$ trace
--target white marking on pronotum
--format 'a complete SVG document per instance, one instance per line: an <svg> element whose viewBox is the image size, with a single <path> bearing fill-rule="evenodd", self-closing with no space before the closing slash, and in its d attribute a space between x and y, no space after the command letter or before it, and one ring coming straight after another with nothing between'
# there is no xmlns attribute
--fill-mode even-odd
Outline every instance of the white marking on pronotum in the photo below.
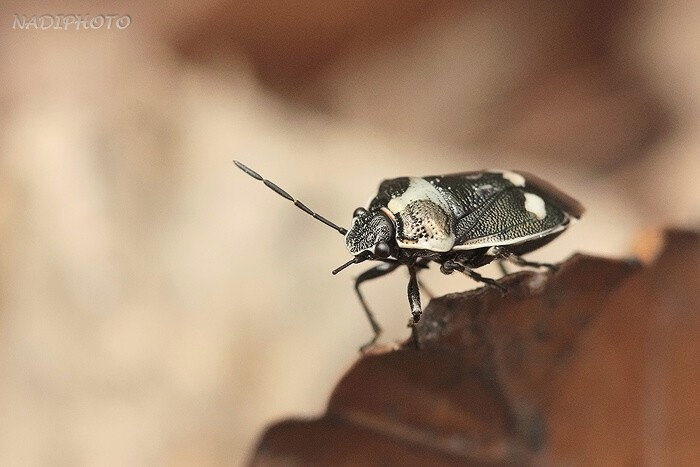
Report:
<svg viewBox="0 0 700 467"><path fill-rule="evenodd" d="M544 200L540 197L534 194L530 193L524 193L525 201L524 206L526 210L532 213L540 220L546 216L546 212Z"/></svg>
<svg viewBox="0 0 700 467"><path fill-rule="evenodd" d="M443 195L431 184L423 178L410 177L409 185L404 193L390 200L387 205L390 211L396 214L401 212L412 202L425 199L429 200L442 208L446 213L450 213L450 208Z"/></svg>
<svg viewBox="0 0 700 467"><path fill-rule="evenodd" d="M526 182L525 177L515 172L509 171L500 172L504 179L508 180L510 182L514 185L520 187L524 187Z"/></svg>
<svg viewBox="0 0 700 467"><path fill-rule="evenodd" d="M407 189L401 195L391 199L387 204L387 208L396 215L400 215L407 207L411 203L418 200L429 200L441 208L447 216L451 212L450 207L444 197L437 189L437 188L423 178L411 177ZM428 240L420 240L416 243L407 244L397 241L400 247L411 249L428 249L434 251L449 251L454 244L455 238L453 231L446 237Z"/></svg>

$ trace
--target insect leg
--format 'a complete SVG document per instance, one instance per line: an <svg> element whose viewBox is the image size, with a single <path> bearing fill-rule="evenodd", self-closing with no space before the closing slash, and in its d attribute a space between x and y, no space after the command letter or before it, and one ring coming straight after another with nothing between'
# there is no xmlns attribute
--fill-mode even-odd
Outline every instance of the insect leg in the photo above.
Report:
<svg viewBox="0 0 700 467"><path fill-rule="evenodd" d="M422 269L429 269L429 264L431 260L426 258L422 258L415 263L417 268ZM425 294L432 300L435 296L425 285L423 282L418 279L418 285L420 289L422 289Z"/></svg>
<svg viewBox="0 0 700 467"><path fill-rule="evenodd" d="M398 262L384 262L364 272L357 277L355 281L355 290L372 328L374 335L372 339L361 347L359 351L363 351L375 343L379 337L382 331L373 314L366 302L359 288L360 284L369 280L381 277L393 271L399 266Z"/></svg>
<svg viewBox="0 0 700 467"><path fill-rule="evenodd" d="M420 300L420 296L417 278L417 275L415 267L409 265L409 273L410 275L408 287L408 297L412 315L413 320L413 324L417 323L420 319L422 311Z"/></svg>
<svg viewBox="0 0 700 467"><path fill-rule="evenodd" d="M511 262L520 266L537 268L544 267L554 271L558 270L558 266L552 264L535 262L526 260L510 252L504 248L498 247L495 252L498 257Z"/></svg>
<svg viewBox="0 0 700 467"><path fill-rule="evenodd" d="M497 288L502 292L506 292L507 288L493 279L485 277L478 273L467 267L463 267L465 268L460 271L462 272L474 280L480 282L493 286Z"/></svg>
<svg viewBox="0 0 700 467"><path fill-rule="evenodd" d="M410 276L407 290L409 303L411 308L412 318L409 322L409 326L412 330L412 341L418 349L419 344L416 325L419 321L422 313L422 309L420 301L420 295L417 277L416 267L412 265L408 266Z"/></svg>
<svg viewBox="0 0 700 467"><path fill-rule="evenodd" d="M452 260L446 260L441 266L441 271L445 274L450 274L455 270L460 271L474 280L480 282L490 285L497 288L503 292L507 291L507 288L493 279L485 277L473 270L461 262L460 262L459 258Z"/></svg>
<svg viewBox="0 0 700 467"><path fill-rule="evenodd" d="M497 265L500 271L504 276L508 274L508 271L506 267L505 266L505 260L502 258L498 258L497 261Z"/></svg>

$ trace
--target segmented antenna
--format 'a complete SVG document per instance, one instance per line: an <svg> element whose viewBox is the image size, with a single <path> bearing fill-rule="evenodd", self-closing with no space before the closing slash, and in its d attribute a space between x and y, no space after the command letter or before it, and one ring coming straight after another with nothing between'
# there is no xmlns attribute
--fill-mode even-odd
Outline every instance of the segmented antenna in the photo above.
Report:
<svg viewBox="0 0 700 467"><path fill-rule="evenodd" d="M255 179L261 181L269 188L281 196L290 201L296 206L307 214L311 216L337 231L343 235L347 234L347 229L339 226L322 216L313 211L300 201L295 199L287 192L269 180L265 179L260 175L237 160L233 160L234 164L245 173Z"/></svg>

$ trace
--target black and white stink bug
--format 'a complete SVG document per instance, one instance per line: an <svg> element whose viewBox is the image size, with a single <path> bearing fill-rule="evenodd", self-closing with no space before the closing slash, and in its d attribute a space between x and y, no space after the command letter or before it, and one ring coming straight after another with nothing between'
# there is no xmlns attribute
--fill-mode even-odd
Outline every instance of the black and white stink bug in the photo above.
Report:
<svg viewBox="0 0 700 467"><path fill-rule="evenodd" d="M580 203L537 177L523 172L509 171L479 171L440 176L402 177L383 181L367 208L359 207L354 212L350 230L343 228L314 212L276 185L239 162L234 161L237 167L292 202L305 212L344 235L346 246L354 258L331 272L336 274L350 265L370 260L382 263L359 275L355 281L355 290L374 332L373 338L363 349L373 344L382 332L358 287L362 282L384 276L404 264L409 270L408 298L412 315L411 327L419 321L422 311L417 276L419 270L427 268L430 262L438 263L443 274L459 271L478 281L505 290L503 286L494 280L482 276L473 270L496 260L507 260L522 266L554 268L550 265L525 261L521 256L549 243L567 228L572 218L579 219L584 210Z"/></svg>

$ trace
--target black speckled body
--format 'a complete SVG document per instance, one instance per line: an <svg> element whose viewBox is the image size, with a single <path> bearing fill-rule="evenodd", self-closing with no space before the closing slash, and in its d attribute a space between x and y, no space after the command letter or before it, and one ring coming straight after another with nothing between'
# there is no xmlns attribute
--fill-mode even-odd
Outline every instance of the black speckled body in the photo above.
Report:
<svg viewBox="0 0 700 467"><path fill-rule="evenodd" d="M571 219L580 217L584 210L579 203L532 175L520 172L496 172L480 171L441 176L404 177L383 181L375 198L370 202L366 216L362 216L347 235L347 247L354 255L376 244L377 239L367 242L358 242L353 228L359 229L363 218L372 219L375 213L381 213L393 223L396 246L403 249L440 253L452 251L465 251L498 246L510 246L521 254L543 245L542 239L552 240L567 227Z"/></svg>

